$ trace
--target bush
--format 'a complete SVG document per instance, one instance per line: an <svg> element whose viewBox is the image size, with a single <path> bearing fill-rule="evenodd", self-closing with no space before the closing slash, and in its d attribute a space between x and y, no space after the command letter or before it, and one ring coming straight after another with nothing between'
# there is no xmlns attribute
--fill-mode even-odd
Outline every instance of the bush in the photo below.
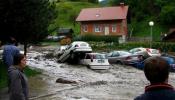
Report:
<svg viewBox="0 0 175 100"><path fill-rule="evenodd" d="M115 42L108 43L102 42L91 42L93 41L89 42L91 46L93 49L93 50L98 51L108 52L112 50L119 50L123 49L124 50L128 50L138 47L150 48L150 42L131 42L119 44ZM152 44L152 48L160 50L162 52L175 52L175 43L171 42L153 42Z"/></svg>
<svg viewBox="0 0 175 100"><path fill-rule="evenodd" d="M92 35L80 35L76 37L72 40L77 41L90 41L99 42L104 41L108 43L113 42L119 43L118 42L118 36L106 36Z"/></svg>
<svg viewBox="0 0 175 100"><path fill-rule="evenodd" d="M7 68L5 68L5 66L0 59L0 88L7 86Z"/></svg>

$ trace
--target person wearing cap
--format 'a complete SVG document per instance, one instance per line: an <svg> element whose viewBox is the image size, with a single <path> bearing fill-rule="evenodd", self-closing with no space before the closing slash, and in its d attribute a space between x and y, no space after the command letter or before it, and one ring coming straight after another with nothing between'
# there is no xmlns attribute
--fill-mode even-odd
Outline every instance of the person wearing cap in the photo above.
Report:
<svg viewBox="0 0 175 100"><path fill-rule="evenodd" d="M173 86L168 83L169 73L170 67L168 63L162 58L157 56L153 57L150 57L145 60L144 67L144 73L147 79L150 83L151 84L145 87L145 92L139 96L138 96L133 100L175 100L175 91L173 87Z"/></svg>

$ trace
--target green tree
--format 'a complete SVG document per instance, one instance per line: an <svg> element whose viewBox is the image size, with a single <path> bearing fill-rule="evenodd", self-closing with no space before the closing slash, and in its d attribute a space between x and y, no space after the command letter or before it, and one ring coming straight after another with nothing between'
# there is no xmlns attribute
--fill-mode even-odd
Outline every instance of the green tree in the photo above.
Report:
<svg viewBox="0 0 175 100"><path fill-rule="evenodd" d="M175 16L175 9L174 5L167 5L169 6L164 6L161 11L160 16L160 21L164 24L170 25L170 26L174 25L175 19L174 20Z"/></svg>
<svg viewBox="0 0 175 100"><path fill-rule="evenodd" d="M98 0L88 0L88 2L93 3L98 3Z"/></svg>
<svg viewBox="0 0 175 100"><path fill-rule="evenodd" d="M0 27L1 34L0 35L3 39L6 37L12 36L14 37L20 42L24 44L25 54L26 52L27 44L30 43L35 43L41 40L47 36L48 34L48 27L54 18L56 18L56 14L57 12L55 9L55 5L54 3L50 3L48 0L0 0L0 25L3 27Z"/></svg>

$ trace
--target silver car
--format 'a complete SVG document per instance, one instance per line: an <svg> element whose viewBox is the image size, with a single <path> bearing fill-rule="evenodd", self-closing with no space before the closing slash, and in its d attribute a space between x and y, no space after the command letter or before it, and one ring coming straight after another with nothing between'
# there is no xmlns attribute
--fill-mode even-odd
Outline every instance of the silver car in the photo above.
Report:
<svg viewBox="0 0 175 100"><path fill-rule="evenodd" d="M128 51L133 54L139 54L143 56L144 59L145 57L145 59L152 56L161 56L161 55L160 51L156 49L149 48L137 47L139 48L134 48Z"/></svg>
<svg viewBox="0 0 175 100"><path fill-rule="evenodd" d="M123 64L130 65L136 63L134 62L138 62L142 60L143 60L142 55L134 55L126 51L113 51L107 54L107 55L109 63L113 64L111 63L116 64Z"/></svg>

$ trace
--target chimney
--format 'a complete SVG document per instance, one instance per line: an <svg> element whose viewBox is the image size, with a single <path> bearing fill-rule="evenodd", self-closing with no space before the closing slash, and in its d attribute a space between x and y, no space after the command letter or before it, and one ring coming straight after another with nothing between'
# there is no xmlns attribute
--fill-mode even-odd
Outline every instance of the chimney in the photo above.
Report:
<svg viewBox="0 0 175 100"><path fill-rule="evenodd" d="M121 2L120 5L122 7L124 7L125 4L123 3L125 2Z"/></svg>

